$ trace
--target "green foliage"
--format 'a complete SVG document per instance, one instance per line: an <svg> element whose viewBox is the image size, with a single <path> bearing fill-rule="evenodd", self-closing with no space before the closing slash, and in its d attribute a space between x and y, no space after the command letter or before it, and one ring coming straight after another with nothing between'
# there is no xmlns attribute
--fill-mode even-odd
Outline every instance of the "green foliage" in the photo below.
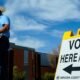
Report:
<svg viewBox="0 0 80 80"><path fill-rule="evenodd" d="M55 66L54 67L55 63L55 59L53 54L48 56L50 57L49 58L50 65L53 69Z"/></svg>
<svg viewBox="0 0 80 80"><path fill-rule="evenodd" d="M24 80L24 79L26 75L27 74L23 71L19 71L17 66L14 66L13 69L13 80Z"/></svg>
<svg viewBox="0 0 80 80"><path fill-rule="evenodd" d="M43 77L42 76L42 80L54 80L54 73L45 73Z"/></svg>

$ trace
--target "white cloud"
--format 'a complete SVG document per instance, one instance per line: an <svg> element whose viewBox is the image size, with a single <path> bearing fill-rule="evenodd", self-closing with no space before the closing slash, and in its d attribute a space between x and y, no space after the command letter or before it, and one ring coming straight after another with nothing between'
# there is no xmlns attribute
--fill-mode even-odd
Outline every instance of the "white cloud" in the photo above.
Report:
<svg viewBox="0 0 80 80"><path fill-rule="evenodd" d="M15 18L15 19L13 23L13 27L14 25L13 29L16 30L22 30L20 31L25 30L36 30L39 31L37 30L41 31L45 30L47 27L41 24L38 24L36 21L29 19L26 20L24 16L18 16L16 17Z"/></svg>
<svg viewBox="0 0 80 80"><path fill-rule="evenodd" d="M16 37L11 38L10 41L11 42L16 43L14 44L20 45L26 47L34 48L37 49L45 47L45 42L42 41L35 38L29 37L29 36L25 38L27 39L21 40L20 40Z"/></svg>
<svg viewBox="0 0 80 80"><path fill-rule="evenodd" d="M8 0L6 4L5 5L5 6L7 9L5 13L7 15L10 17L12 26L14 30L35 30L44 31L47 27L44 25L37 22L36 22L34 18L36 17L36 19L43 20L48 20L59 21L67 19L80 19L80 12L77 8L77 5L73 3L73 0L72 1L70 0ZM32 47L37 49L45 46L45 43L44 42L34 38L27 38L24 40L19 40L19 39L15 37L16 38L11 38L11 42L12 41L17 44L25 46ZM47 34L49 34L56 37L61 37L63 32L64 31L54 30L51 32ZM18 14L22 12L23 12L27 15L24 16L25 15L20 15ZM13 31L12 35L15 36ZM27 19L26 17L27 16Z"/></svg>
<svg viewBox="0 0 80 80"><path fill-rule="evenodd" d="M30 10L30 6L31 6L32 3L30 1L26 0L22 0L18 1L19 0L15 0L10 2L9 0L5 5L6 9L7 9L5 13L3 13L9 16L11 20L11 24L13 28L11 29L18 30L38 30L42 31L46 29L47 27L45 25L37 23L36 21L31 18L26 18L28 19L25 18L27 15L26 16L22 15L21 16L16 14L22 11L24 11L26 13L27 10ZM31 4L29 4L30 2ZM20 5L20 6L19 7L19 5Z"/></svg>
<svg viewBox="0 0 80 80"><path fill-rule="evenodd" d="M17 38L15 37L11 38L10 37L10 42L14 42L14 44L17 40Z"/></svg>
<svg viewBox="0 0 80 80"><path fill-rule="evenodd" d="M42 0L44 1L40 0L42 1L41 4L41 8L45 10L46 11L38 13L38 16L45 19L55 20L59 20L70 19L77 18L80 19L79 17L80 15L80 13L76 7L75 3L74 5L70 0Z"/></svg>
<svg viewBox="0 0 80 80"><path fill-rule="evenodd" d="M15 36L15 35L14 31L10 30L10 34L11 36Z"/></svg>
<svg viewBox="0 0 80 80"><path fill-rule="evenodd" d="M53 30L47 34L51 34L49 35L60 38L62 38L64 31L60 31L60 30L55 29Z"/></svg>
<svg viewBox="0 0 80 80"><path fill-rule="evenodd" d="M18 12L24 11L26 14L27 10L29 14L30 12L30 14L38 17L38 18L52 20L58 20L71 19L75 18L80 19L79 15L80 17L80 12L77 8L77 5L72 2L74 1L66 0L13 0L15 1L11 1L11 4L9 0L5 5L7 8L6 14L10 15L12 17L13 16L14 18L14 15Z"/></svg>

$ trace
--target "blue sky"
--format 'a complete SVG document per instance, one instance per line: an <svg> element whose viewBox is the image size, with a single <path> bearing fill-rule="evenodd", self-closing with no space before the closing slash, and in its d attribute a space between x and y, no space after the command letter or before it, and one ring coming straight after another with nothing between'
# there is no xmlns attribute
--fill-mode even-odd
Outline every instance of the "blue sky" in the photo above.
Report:
<svg viewBox="0 0 80 80"><path fill-rule="evenodd" d="M6 9L5 13L4 14L9 16L11 21L11 27L10 34L11 32L10 42L12 42L19 45L27 47L35 48L36 50L37 51L45 53L51 53L55 48L56 50L61 43L62 37L62 36L65 31L71 30L75 33L78 31L76 30L80 28L80 1L78 0L0 0L0 5L4 6Z"/></svg>

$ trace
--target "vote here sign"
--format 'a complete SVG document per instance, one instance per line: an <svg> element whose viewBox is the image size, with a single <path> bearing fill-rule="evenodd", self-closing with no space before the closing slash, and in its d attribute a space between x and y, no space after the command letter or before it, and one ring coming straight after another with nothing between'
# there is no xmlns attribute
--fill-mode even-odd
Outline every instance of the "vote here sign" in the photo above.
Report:
<svg viewBox="0 0 80 80"><path fill-rule="evenodd" d="M63 38L60 52L59 57L58 63L55 76L54 80L80 80L80 30L78 30L77 35L76 33L75 37L71 31L65 32Z"/></svg>

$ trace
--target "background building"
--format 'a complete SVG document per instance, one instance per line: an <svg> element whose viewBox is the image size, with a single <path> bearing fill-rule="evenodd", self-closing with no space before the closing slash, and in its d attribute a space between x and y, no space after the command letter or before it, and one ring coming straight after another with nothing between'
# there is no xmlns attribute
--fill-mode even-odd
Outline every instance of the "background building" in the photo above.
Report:
<svg viewBox="0 0 80 80"><path fill-rule="evenodd" d="M10 47L13 51L13 66L17 66L21 72L22 71L24 70L26 73L26 80L31 80L35 79L40 80L42 75L43 75L47 72L51 72L54 73L56 69L56 67L58 56L56 55L54 55L53 59L54 57L54 67L51 67L51 64L49 60L49 55L51 54L42 53L34 51L36 50L31 48L19 46L14 44L15 43L11 43L10 46Z"/></svg>

